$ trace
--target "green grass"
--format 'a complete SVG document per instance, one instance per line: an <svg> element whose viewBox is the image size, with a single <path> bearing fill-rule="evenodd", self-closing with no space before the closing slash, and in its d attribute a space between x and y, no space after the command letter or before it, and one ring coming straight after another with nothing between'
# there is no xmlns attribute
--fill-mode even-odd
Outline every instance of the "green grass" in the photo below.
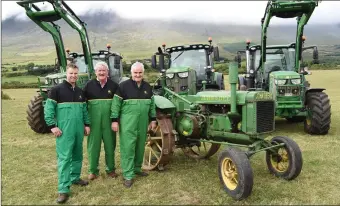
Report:
<svg viewBox="0 0 340 206"><path fill-rule="evenodd" d="M38 78L37 76L29 75L30 76L25 76L9 77L1 77L1 79L2 83L14 81L17 81L25 83L36 83L38 82Z"/></svg>
<svg viewBox="0 0 340 206"><path fill-rule="evenodd" d="M256 154L251 159L251 164L254 175L254 184L251 196L247 199L239 202L235 201L224 192L218 178L217 168L218 164L217 155L212 156L210 160L196 161L188 158L178 149L164 172L151 171L149 177L143 178L138 178L131 189L125 189L122 184L119 154L119 146L117 147L116 156L117 173L121 176L117 179L108 179L104 173L104 155L102 151L100 163L101 177L93 182L87 187L81 187L71 186L72 196L68 203L80 205L95 204L101 205L106 204L112 205L131 204L165 204L169 205L178 204L202 204L206 205L219 204L227 205L231 204L244 205L254 204L258 205L271 204L281 205L294 204L340 204L339 195L340 182L338 176L340 169L339 161L340 157L340 130L338 126L340 121L340 92L337 85L340 71L316 71L308 77L313 87L325 87L332 103L332 123L328 136L313 136L303 133L303 124L289 124L283 120L277 120L276 125L277 130L273 135L284 135L293 138L301 148L304 162L301 174L294 180L289 182L276 178L268 173L263 153ZM26 108L29 101L35 93L35 89L12 89L4 91L16 100L2 101L2 204L6 205L33 204L53 205L57 196L57 174L55 146L55 139L51 134L43 135L36 134L27 126L26 115ZM86 180L88 164L86 152L86 137L84 143L84 158L82 175Z"/></svg>

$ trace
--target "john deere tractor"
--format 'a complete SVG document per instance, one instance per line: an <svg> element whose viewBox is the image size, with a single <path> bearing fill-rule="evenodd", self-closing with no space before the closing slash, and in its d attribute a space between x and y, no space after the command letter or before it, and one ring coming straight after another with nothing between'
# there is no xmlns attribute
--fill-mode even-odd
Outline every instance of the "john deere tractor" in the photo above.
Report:
<svg viewBox="0 0 340 206"><path fill-rule="evenodd" d="M220 181L225 191L232 197L237 200L245 199L251 194L253 186L253 173L249 159L253 155L262 151L266 151L266 161L269 172L286 180L293 180L300 174L303 162L301 152L297 144L291 138L280 136L275 137L270 140L264 140L275 130L275 102L272 93L265 91L237 91L238 72L237 63L233 62L229 66L229 73L230 91L222 90L207 90L207 81L202 81L202 89L197 92L197 70L189 66L175 67L164 69L164 65L159 65L160 71L159 79L162 91L154 95L157 115L157 126L155 130L150 130L146 144L143 165L143 170L163 170L170 161L175 149L179 148L188 156L195 159L207 159L219 151L220 145L229 146L218 155L218 173ZM160 64L164 64L163 60L165 55L160 48L158 55ZM244 150L239 149L241 146Z"/></svg>
<svg viewBox="0 0 340 206"><path fill-rule="evenodd" d="M72 10L63 0L24 0L16 3L25 8L27 16L45 31L52 35L56 49L57 57L57 71L60 73L50 74L44 77L38 77L39 89L37 95L33 97L28 106L27 111L27 117L28 123L32 130L38 133L49 133L44 117L44 111L43 107L48 93L52 87L63 82L66 78L66 67L68 62L74 62L79 68L79 77L77 83L78 86L83 87L88 80L94 77L94 66L98 60L107 62L109 66L110 72L109 71L110 78L117 82L124 80L122 77L123 73L121 54L110 52L110 45L107 45L107 50L101 50L96 53L91 53L90 46L86 29L86 25ZM64 46L59 26L55 22L63 18L69 25L79 33L83 50L83 53L72 53L68 50L65 52ZM41 3L40 2L49 3L53 6L53 10L42 11L35 3Z"/></svg>
<svg viewBox="0 0 340 206"><path fill-rule="evenodd" d="M325 88L311 88L305 76L311 74L305 66L302 66L302 51L309 49L313 49L313 63L319 63L317 46L304 47L305 38L303 35L303 30L318 3L317 1L269 1L266 10L265 15L262 19L262 36L261 45L257 45L249 46L250 42L247 42L246 51L246 63L247 71L246 76L239 76L239 89L251 91L256 90L268 91L273 94L276 104L276 116L284 118L291 122L304 122L304 131L309 134L323 135L327 134L330 128L331 118L331 110L330 101L327 94L324 92ZM297 18L297 29L296 42L286 45L274 45L268 46L266 42L267 36L267 30L270 20L273 16L281 18ZM239 53L237 58L240 64L241 58Z"/></svg>
<svg viewBox="0 0 340 206"><path fill-rule="evenodd" d="M165 64L159 63L160 66L164 65L164 68L176 68L189 67L193 68L196 72L197 77L196 88L197 91L201 90L203 86L203 81L207 81L205 85L206 89L217 90L222 89L220 90L225 90L223 73L215 72L214 68L214 60L217 61L219 60L219 51L217 46L211 46L212 40L210 37L208 40L209 44L195 44L189 45L173 46L167 49L165 44L162 44L163 50L159 49L159 50L156 54L152 56L152 67L155 68L157 63L156 59L156 55L162 52L165 59L160 59L160 61L165 61ZM167 76L171 79L172 73ZM158 84L159 87L159 81Z"/></svg>

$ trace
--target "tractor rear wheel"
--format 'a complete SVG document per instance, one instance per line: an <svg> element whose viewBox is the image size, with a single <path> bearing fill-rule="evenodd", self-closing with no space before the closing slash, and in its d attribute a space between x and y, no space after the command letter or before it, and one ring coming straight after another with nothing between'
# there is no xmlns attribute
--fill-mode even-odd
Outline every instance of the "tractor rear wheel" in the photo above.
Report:
<svg viewBox="0 0 340 206"><path fill-rule="evenodd" d="M312 92L307 94L306 101L307 116L304 122L304 129L306 133L318 135L323 135L327 134L330 128L331 118L331 110L330 101L328 95L323 92Z"/></svg>
<svg viewBox="0 0 340 206"><path fill-rule="evenodd" d="M233 198L236 200L241 200L247 198L251 193L253 186L253 174L249 159L244 152L237 148L231 148L231 147L222 151L219 156L218 161L219 163L218 168L218 172L220 181L223 185L224 190Z"/></svg>
<svg viewBox="0 0 340 206"><path fill-rule="evenodd" d="M174 139L172 131L173 127L170 115L166 115L158 112L157 117L157 125L156 129L148 132L148 138L146 142L143 162L142 169L148 171L156 169L163 170L165 165L167 165L171 159L175 145Z"/></svg>
<svg viewBox="0 0 340 206"><path fill-rule="evenodd" d="M44 134L45 133L50 133L51 131L49 130L47 125L44 119L44 114L43 99L44 101L43 95L42 97L40 93L32 98L28 106L26 113L27 113L27 117L28 123L32 130L38 133Z"/></svg>
<svg viewBox="0 0 340 206"><path fill-rule="evenodd" d="M274 153L269 150L266 151L266 161L269 171L276 176L282 178L286 180L291 180L296 178L301 172L303 163L301 151L299 147L296 142L291 139L287 137L277 136L272 139L271 142L273 145L282 143L286 144L282 147L276 148Z"/></svg>

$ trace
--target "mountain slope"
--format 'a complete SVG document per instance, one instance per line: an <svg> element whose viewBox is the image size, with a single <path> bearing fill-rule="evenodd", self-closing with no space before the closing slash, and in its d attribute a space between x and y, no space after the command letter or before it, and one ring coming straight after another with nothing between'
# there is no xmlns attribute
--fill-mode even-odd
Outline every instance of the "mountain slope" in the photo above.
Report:
<svg viewBox="0 0 340 206"><path fill-rule="evenodd" d="M113 50L122 54L125 59L145 58L149 58L163 42L170 46L183 44L200 43L206 43L209 36L213 37L213 44L220 45L220 54L229 56L233 54L238 50L243 49L245 45L238 48L234 44L233 48L228 49L228 43L244 42L246 39L250 39L254 42L260 42L260 26L253 26L199 23L194 23L174 21L148 20L136 20L124 19L112 12L97 12L96 14L81 16L79 17L88 24L87 28L92 51L104 49L106 44L110 43ZM56 56L55 49L52 38L49 34L37 26L31 21L18 21L13 17L2 22L2 59L3 63L23 63L33 61L37 63L53 63ZM327 48L331 45L340 44L340 29L339 25L307 25L305 28L305 34L307 37L306 45L315 44L322 48ZM271 26L268 30L268 44L287 44L295 41L295 26ZM61 26L62 33L65 47L77 52L81 51L80 40L78 33L70 28L62 19L56 23Z"/></svg>

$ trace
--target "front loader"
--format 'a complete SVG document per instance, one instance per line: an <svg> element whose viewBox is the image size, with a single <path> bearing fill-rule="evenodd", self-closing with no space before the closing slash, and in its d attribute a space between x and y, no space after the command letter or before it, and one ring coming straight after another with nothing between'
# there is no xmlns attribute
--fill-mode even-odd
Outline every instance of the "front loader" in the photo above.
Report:
<svg viewBox="0 0 340 206"><path fill-rule="evenodd" d="M66 78L66 67L68 62L74 62L79 68L79 77L77 81L77 85L82 88L88 80L94 78L94 65L98 60L105 61L109 66L110 72L110 78L117 82L124 80L123 77L122 59L121 55L110 51L111 46L107 44L107 50L101 50L96 53L92 53L91 50L85 23L81 20L63 0L25 0L17 2L17 4L24 8L27 16L41 28L52 36L56 49L57 56L56 65L56 70L59 73L50 74L44 77L38 77L38 82L39 86L38 95L34 96L30 102L27 109L27 117L28 123L32 130L38 133L50 133L44 119L44 109L43 109L48 93L52 87L63 82ZM55 22L62 19L78 32L80 37L83 53L70 53L70 49L65 50L60 28ZM39 3L50 3L54 9L48 10L41 10L36 4Z"/></svg>
<svg viewBox="0 0 340 206"><path fill-rule="evenodd" d="M313 49L313 63L319 63L318 56L318 51L316 46L303 47L306 39L303 35L304 26L306 25L314 10L318 5L318 1L273 1L268 2L265 14L262 21L261 45L254 45L250 46L248 41L245 52L247 69L245 76L239 76L239 88L245 90L262 90L271 92L275 98L276 106L276 116L284 118L291 122L304 122L304 131L309 134L323 135L327 134L330 128L331 118L331 110L330 101L327 94L324 92L325 88L311 88L309 83L304 76L311 74L305 66L302 66L302 52L309 49ZM288 45L267 45L267 30L270 20L274 16L280 18L297 18L297 22L296 41ZM236 59L240 62L241 51Z"/></svg>

